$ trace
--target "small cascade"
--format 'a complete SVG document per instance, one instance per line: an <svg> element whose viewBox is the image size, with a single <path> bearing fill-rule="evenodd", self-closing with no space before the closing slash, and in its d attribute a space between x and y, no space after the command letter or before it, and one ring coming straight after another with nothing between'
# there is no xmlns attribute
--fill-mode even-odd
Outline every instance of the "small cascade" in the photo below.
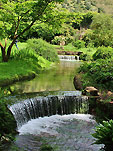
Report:
<svg viewBox="0 0 113 151"><path fill-rule="evenodd" d="M58 55L59 59L62 60L69 60L69 61L73 60L77 60L78 61L79 60L79 56L67 55Z"/></svg>
<svg viewBox="0 0 113 151"><path fill-rule="evenodd" d="M80 58L77 54L76 59L77 57L77 61L79 61L79 57Z"/></svg>
<svg viewBox="0 0 113 151"><path fill-rule="evenodd" d="M24 124L31 120L31 119L35 119L41 117L54 115L59 114L61 115L75 113L87 113L88 111L89 106L88 102L88 98L87 97L77 96L65 96L61 95L63 96L51 96L41 97L41 96L36 98L28 99L25 100L21 102L11 105L9 108L13 114L17 123L17 127L19 128Z"/></svg>

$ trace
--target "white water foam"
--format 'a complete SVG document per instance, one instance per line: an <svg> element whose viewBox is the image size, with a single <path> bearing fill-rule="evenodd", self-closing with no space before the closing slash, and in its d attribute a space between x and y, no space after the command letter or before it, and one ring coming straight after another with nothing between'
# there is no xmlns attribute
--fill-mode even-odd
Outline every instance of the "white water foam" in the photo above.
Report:
<svg viewBox="0 0 113 151"><path fill-rule="evenodd" d="M60 126L62 123L71 121L75 119L82 120L87 122L91 122L95 123L95 120L93 120L91 115L87 114L71 114L67 115L55 115L48 117L40 117L37 119L33 119L27 123L23 125L19 130L18 128L19 135L31 134L35 135L39 135L43 133L48 133L50 135L56 135L59 133L56 130L56 128L60 127Z"/></svg>

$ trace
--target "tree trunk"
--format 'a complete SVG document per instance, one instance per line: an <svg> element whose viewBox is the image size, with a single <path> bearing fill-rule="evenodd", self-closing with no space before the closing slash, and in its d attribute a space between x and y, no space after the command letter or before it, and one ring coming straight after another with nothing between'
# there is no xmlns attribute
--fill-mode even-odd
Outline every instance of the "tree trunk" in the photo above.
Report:
<svg viewBox="0 0 113 151"><path fill-rule="evenodd" d="M7 57L5 49L7 48L1 46L2 56L2 61L4 62L8 62L8 57Z"/></svg>
<svg viewBox="0 0 113 151"><path fill-rule="evenodd" d="M13 46L14 45L17 38L17 36L15 36L12 42L8 48L7 53L7 58L9 59L11 54L11 50Z"/></svg>

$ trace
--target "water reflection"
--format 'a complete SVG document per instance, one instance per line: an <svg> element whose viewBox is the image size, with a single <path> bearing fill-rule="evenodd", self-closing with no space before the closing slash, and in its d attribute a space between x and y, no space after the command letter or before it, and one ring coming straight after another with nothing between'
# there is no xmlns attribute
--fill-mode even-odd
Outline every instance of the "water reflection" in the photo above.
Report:
<svg viewBox="0 0 113 151"><path fill-rule="evenodd" d="M20 91L22 93L34 92L47 91L56 91L60 90L65 91L71 91L75 90L73 83L73 79L76 73L77 69L80 65L82 63L75 61L61 61L56 67L51 69L51 70L43 72L44 73L39 74L34 80L23 82L19 83L21 82L15 84L11 86L11 89Z"/></svg>

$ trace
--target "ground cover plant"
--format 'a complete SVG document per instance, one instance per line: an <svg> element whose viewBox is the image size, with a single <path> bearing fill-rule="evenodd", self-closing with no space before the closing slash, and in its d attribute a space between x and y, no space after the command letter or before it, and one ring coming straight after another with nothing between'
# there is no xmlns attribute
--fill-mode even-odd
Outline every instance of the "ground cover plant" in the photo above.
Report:
<svg viewBox="0 0 113 151"><path fill-rule="evenodd" d="M95 143L96 144L104 144L105 145L104 148L105 151L112 151L113 149L113 120L108 120L110 121L104 121L96 127L95 131L96 132L91 135L95 138L96 138Z"/></svg>
<svg viewBox="0 0 113 151"><path fill-rule="evenodd" d="M104 60L102 59L98 59L100 60L95 61L97 62L85 63L80 67L79 72L83 73L82 75L83 81L82 79L84 87L92 85L93 86L95 86L102 89L113 90L113 65L112 67L113 63L113 60L109 59Z"/></svg>
<svg viewBox="0 0 113 151"><path fill-rule="evenodd" d="M95 53L93 55L93 60L102 59L109 59L113 57L113 48L109 47L99 47Z"/></svg>

